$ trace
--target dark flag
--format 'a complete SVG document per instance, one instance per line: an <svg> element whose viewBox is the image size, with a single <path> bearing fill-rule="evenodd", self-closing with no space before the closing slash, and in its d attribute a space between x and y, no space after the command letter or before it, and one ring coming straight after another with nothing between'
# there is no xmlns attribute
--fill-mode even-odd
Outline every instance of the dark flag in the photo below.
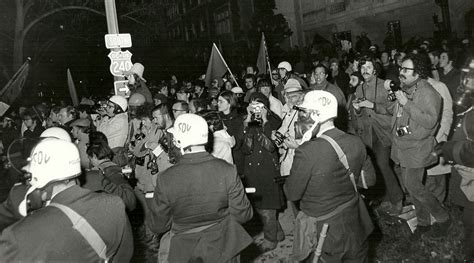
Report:
<svg viewBox="0 0 474 263"><path fill-rule="evenodd" d="M14 102L20 94L26 82L28 74L29 68L29 64L30 60L28 59L19 69L15 74L0 92L0 116L2 116Z"/></svg>

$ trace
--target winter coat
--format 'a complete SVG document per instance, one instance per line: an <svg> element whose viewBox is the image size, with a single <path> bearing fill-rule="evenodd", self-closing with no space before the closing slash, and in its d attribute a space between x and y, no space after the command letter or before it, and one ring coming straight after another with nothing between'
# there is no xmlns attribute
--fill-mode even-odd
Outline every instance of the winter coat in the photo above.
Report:
<svg viewBox="0 0 474 263"><path fill-rule="evenodd" d="M245 128L243 136L244 138L242 148L244 155L244 169L245 183L247 187L255 187L257 192L250 196L254 206L261 209L279 209L283 208L285 203L281 186L273 181L275 178L280 176L279 167L278 150L271 138L271 134L273 130L277 130L281 123L279 119L272 114L269 114L269 120L263 125L250 125Z"/></svg>
<svg viewBox="0 0 474 263"><path fill-rule="evenodd" d="M393 142L391 152L391 158L396 163L400 163L401 167L412 168L419 168L426 167L435 163L437 158L432 155L436 141L434 136L438 127L442 100L440 95L436 91L425 79L418 79L417 81L405 89L408 94L408 102L403 107L398 103L394 110L391 127L392 127ZM408 126L411 133L403 136L397 136L397 128Z"/></svg>

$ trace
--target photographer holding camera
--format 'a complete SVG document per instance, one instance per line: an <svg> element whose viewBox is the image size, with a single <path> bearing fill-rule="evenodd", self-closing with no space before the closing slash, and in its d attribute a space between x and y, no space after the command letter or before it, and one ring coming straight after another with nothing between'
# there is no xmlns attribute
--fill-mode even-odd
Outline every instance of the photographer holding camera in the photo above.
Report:
<svg viewBox="0 0 474 263"><path fill-rule="evenodd" d="M430 71L430 66L421 54L409 54L403 60L399 72L399 77L401 81L401 89L395 92L397 103L393 113L392 124L393 143L391 157L394 162L400 164L401 170L401 183L409 193L416 208L418 224L415 234L419 235L431 229L431 221L430 214L435 218L436 222L433 226L433 234L445 234L451 222L449 215L434 195L427 188L423 183L426 168L436 163L437 159L431 154L436 144L435 135L439 122L442 100L440 95L427 81Z"/></svg>
<svg viewBox="0 0 474 263"><path fill-rule="evenodd" d="M369 153L376 164L377 170L382 174L385 187L385 194L381 205L379 209L392 215L398 215L402 208L403 194L390 164L391 138L390 132L391 112L396 103L389 100L388 97L389 93L384 87L384 81L377 76L378 72L375 60L372 56L364 56L360 62L360 71L364 80L362 84L357 87L355 94L356 98L351 102L354 109L355 125L356 134L360 137L369 150Z"/></svg>
<svg viewBox="0 0 474 263"><path fill-rule="evenodd" d="M274 114L270 111L268 97L258 92L254 92L249 99L249 105L247 108L247 116L244 121L243 141L242 150L244 157L244 169L245 187L256 187L256 193L248 197L263 223L264 241L260 247L264 252L275 248L278 242L284 240L284 234L278 219L277 210L284 208L285 202L281 185L274 182L275 178L280 176L279 171L279 164L277 147L271 139L272 131L277 130L281 124L281 120Z"/></svg>

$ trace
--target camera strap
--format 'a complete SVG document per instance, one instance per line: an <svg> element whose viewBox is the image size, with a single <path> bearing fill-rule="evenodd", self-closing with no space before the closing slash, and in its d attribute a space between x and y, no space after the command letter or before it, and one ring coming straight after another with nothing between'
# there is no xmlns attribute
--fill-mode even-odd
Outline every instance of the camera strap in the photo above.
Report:
<svg viewBox="0 0 474 263"><path fill-rule="evenodd" d="M87 220L72 209L67 206L57 203L50 203L49 205L57 208L63 212L70 220L72 223L73 228L79 232L94 250L100 258L106 262L108 262L108 259L106 255L107 247L105 243L95 229L91 226Z"/></svg>

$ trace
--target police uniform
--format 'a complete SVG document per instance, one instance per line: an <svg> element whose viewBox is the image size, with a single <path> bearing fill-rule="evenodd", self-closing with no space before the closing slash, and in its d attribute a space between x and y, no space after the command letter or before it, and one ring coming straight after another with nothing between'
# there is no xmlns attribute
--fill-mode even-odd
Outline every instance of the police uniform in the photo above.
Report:
<svg viewBox="0 0 474 263"><path fill-rule="evenodd" d="M46 262L59 261L63 262L67 261L98 262L100 258L93 248L78 231L74 229L71 220L57 207L47 206L38 210L4 230L0 237L0 257L4 262L33 261L39 261ZM110 257L112 262L129 262L133 253L133 239L130 224L127 217L124 204L119 197L101 193L95 193L77 186L72 186L53 197L51 202L67 206L86 219L104 241L107 247L106 257Z"/></svg>
<svg viewBox="0 0 474 263"><path fill-rule="evenodd" d="M456 163L464 166L474 168L474 107L471 107L470 109L459 115L460 119L455 129L452 139L443 146L443 152L446 160L452 160ZM467 258L474 261L474 201L467 199L466 194L460 187L463 178L458 170L453 166L449 189L450 200L457 205L463 207L462 220L464 227L464 252ZM472 195L473 186L470 189Z"/></svg>
<svg viewBox="0 0 474 263"><path fill-rule="evenodd" d="M315 138L297 147L291 171L285 185L286 194L289 201L300 201L301 211L298 215L295 224L294 254L297 260L305 260L314 248L307 243L315 244L317 237L321 230L324 223L329 225L327 236L323 244L321 259L325 262L339 262L349 260L353 262L363 262L367 260L367 237L371 233L373 226L365 205L355 190L347 171L334 149L329 142L321 138ZM336 128L332 128L322 133L336 141L345 153L351 171L358 177L362 169L374 171L371 162L367 157L365 147L360 138L347 134Z"/></svg>
<svg viewBox="0 0 474 263"><path fill-rule="evenodd" d="M159 234L169 231L162 240L160 244L160 251L168 240L169 251L168 262L187 262L191 259L202 260L201 262L226 262L230 261L252 242L252 239L242 227L241 224L251 219L253 215L252 208L246 196L240 179L234 166L205 152L184 154L177 163L158 176L153 198L147 198L147 205L149 209L147 223L152 231Z"/></svg>

